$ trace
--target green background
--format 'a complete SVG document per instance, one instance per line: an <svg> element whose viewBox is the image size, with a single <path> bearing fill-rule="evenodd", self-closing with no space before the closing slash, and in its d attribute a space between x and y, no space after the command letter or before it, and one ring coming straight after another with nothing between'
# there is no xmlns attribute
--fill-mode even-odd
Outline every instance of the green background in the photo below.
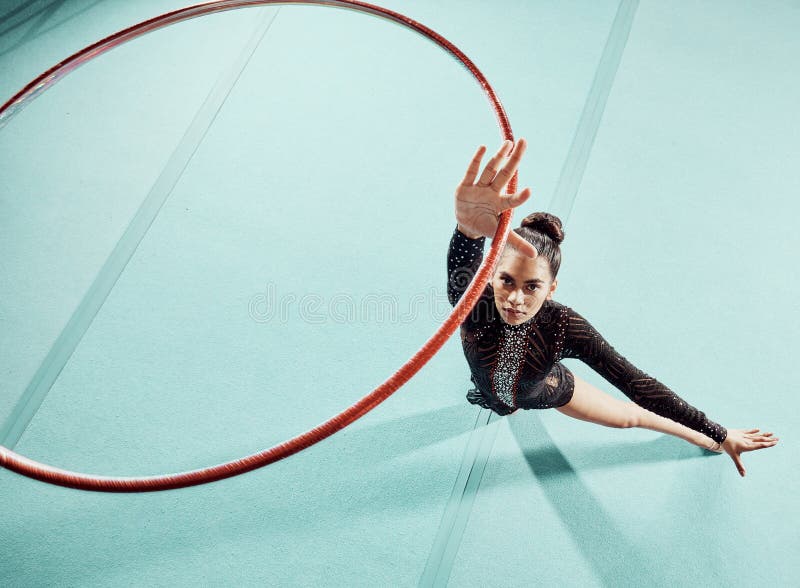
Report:
<svg viewBox="0 0 800 588"><path fill-rule="evenodd" d="M556 300L578 310L627 358L726 427L771 430L782 439L773 449L743 454L748 476L740 478L731 460L650 430L604 428L548 411L522 411L485 425L487 413L465 401L470 376L457 335L404 387L365 417L320 444L266 468L203 486L143 494L104 494L51 486L0 469L0 584L11 586L410 586L436 584L454 586L792 586L798 584L796 389L798 206L800 8L795 2L622 2L634 14L629 34L613 24L621 6L611 1L382 2L453 41L484 73L506 108L514 133L530 143L519 173L519 189L531 185L533 196L514 216L545 209L561 215L566 235ZM319 424L370 392L411 356L447 317L445 257L453 227L453 192L478 144L497 150L503 137L482 89L454 58L413 31L365 14L331 7L282 5L233 11L181 23L136 39L81 67L29 104L0 133L0 443L30 458L68 470L107 476L145 476L197 469L256 453ZM103 36L185 4L169 0L0 2L0 101L5 101L41 72ZM197 147L149 229L52 385L37 396L31 384L160 175L177 167L176 148ZM486 470L473 472L474 497L454 494L472 442L488 438ZM202 110L241 61L252 39L258 44L217 113ZM565 360L575 373L621 399L625 396L580 362ZM613 42L622 50L618 70L601 59ZM462 522L456 531L444 525L454 511Z"/></svg>

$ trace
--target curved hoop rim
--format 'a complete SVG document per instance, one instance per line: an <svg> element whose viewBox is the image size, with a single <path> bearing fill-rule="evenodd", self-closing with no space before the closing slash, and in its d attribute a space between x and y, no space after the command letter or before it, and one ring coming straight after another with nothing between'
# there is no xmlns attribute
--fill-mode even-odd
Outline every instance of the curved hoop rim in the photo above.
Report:
<svg viewBox="0 0 800 588"><path fill-rule="evenodd" d="M414 376L439 350L465 319L477 302L493 271L510 232L512 213L510 208L502 212L490 249L467 289L448 317L418 351L389 378L356 403L313 429L263 451L239 459L213 466L180 473L145 477L107 477L72 472L37 462L0 445L0 466L28 477L52 484L83 490L111 492L141 492L173 489L202 484L242 474L280 460L311 446L347 426L380 404ZM473 62L453 44L431 29L404 15L375 5L353 0L219 0L189 6L163 14L122 30L86 47L38 76L0 107L0 129L28 103L65 76L90 60L120 45L147 33L179 22L218 12L241 8L285 4L317 5L343 8L374 15L402 25L433 41L452 55L474 76L486 94L496 114L503 139L514 140L507 115L489 82ZM506 188L507 194L515 194L519 171L515 171Z"/></svg>

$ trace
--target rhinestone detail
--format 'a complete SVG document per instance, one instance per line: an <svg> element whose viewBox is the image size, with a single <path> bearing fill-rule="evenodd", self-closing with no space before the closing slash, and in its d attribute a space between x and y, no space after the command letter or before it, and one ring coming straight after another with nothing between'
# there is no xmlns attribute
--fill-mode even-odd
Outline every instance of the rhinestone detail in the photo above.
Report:
<svg viewBox="0 0 800 588"><path fill-rule="evenodd" d="M493 373L493 385L495 394L500 401L512 408L516 408L516 386L519 373L527 347L528 333L531 322L527 322L519 325L503 324L501 331L502 335L498 355L498 360Z"/></svg>

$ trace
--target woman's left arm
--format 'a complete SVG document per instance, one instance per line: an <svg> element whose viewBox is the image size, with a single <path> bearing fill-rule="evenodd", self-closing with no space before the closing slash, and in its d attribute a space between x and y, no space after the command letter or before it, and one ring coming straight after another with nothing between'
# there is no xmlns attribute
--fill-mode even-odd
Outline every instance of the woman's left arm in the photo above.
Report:
<svg viewBox="0 0 800 588"><path fill-rule="evenodd" d="M671 419L704 434L720 443L722 449L731 456L740 475L745 477L745 469L741 459L741 453L774 446L780 438L772 437L772 432L760 433L758 429L728 429L708 419L704 413L682 399L663 384L637 368L615 350L586 319L569 307L564 307L566 316L563 333L561 357L574 357L582 360L636 403L652 412Z"/></svg>
<svg viewBox="0 0 800 588"><path fill-rule="evenodd" d="M650 411L670 419L702 433L720 443L724 443L727 436L727 428L707 418L705 413L696 408L677 395L665 385L636 367L614 349L596 329L581 315L569 307L564 307L566 311L565 323L563 327L563 342L560 358L578 358L588 365L637 404Z"/></svg>

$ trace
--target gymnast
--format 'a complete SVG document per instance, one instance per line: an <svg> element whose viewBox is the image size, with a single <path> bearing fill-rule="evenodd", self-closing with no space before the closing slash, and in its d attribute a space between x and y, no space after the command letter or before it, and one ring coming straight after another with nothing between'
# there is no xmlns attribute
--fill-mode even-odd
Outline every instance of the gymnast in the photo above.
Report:
<svg viewBox="0 0 800 588"><path fill-rule="evenodd" d="M621 428L640 427L674 435L707 450L731 455L740 475L746 476L740 453L773 446L780 440L770 432L759 433L759 429L728 429L712 421L657 380L635 367L615 350L581 314L553 300L561 258L559 245L565 237L559 217L543 212L535 212L522 219L521 226L510 231L508 239L490 282L460 328L462 344L475 387L467 392L468 401L505 416L518 410L555 408L566 415L605 426ZM458 302L481 264L485 238L495 236L500 212L521 205L531 194L529 187L513 195L501 195L517 168L527 145L522 138L515 145L507 139L478 176L485 147L480 145L455 193L456 226L447 252L448 298L452 306ZM579 358L633 401L618 400L572 374L559 360L566 358Z"/></svg>

